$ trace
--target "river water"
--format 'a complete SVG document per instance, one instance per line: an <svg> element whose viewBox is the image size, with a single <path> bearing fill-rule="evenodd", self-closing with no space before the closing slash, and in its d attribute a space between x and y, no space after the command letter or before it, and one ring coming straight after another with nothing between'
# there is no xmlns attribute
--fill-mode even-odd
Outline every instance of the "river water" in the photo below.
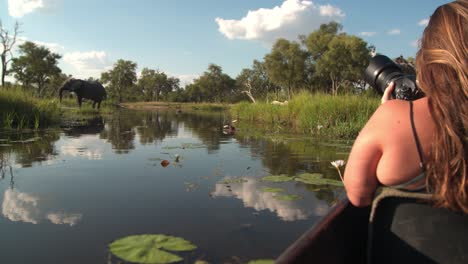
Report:
<svg viewBox="0 0 468 264"><path fill-rule="evenodd" d="M0 131L0 201L2 205L0 217L0 263L122 263L119 258L110 253L108 245L115 240L129 235L148 234L163 234L185 238L197 246L196 250L177 254L185 259L183 263L193 263L197 260L205 260L211 263L244 263L256 259L273 259L310 227L344 194L344 188L293 181L278 183L261 180L266 176L283 174L293 176L305 173L322 173L324 178L339 179L338 172L329 163L334 160L347 158L352 142L302 136L257 133L241 129L224 132L222 128L230 118L224 113L176 113L172 111L117 111L111 115L93 118L62 129L24 133ZM281 189L281 193L273 193L268 187ZM170 165L161 166L166 159Z"/></svg>

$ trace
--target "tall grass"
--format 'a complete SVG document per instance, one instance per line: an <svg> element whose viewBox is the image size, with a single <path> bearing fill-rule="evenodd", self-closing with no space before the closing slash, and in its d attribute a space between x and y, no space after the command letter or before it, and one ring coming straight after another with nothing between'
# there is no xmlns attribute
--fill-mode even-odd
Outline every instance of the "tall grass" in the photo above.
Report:
<svg viewBox="0 0 468 264"><path fill-rule="evenodd" d="M286 131L316 135L320 134L346 138L355 137L378 106L380 99L367 96L349 95L342 95L334 96L320 93L312 94L308 92L302 92L297 95L286 105L275 105L262 102L255 104L244 102L233 106L230 110L233 118L237 118L239 122L242 126L256 124L261 124L264 128L267 124L270 129L276 129Z"/></svg>
<svg viewBox="0 0 468 264"><path fill-rule="evenodd" d="M37 129L40 127L46 127L58 123L60 118L60 112L57 100L45 99L38 99L33 97L32 93L25 91L18 87L11 87L7 89L1 86L0 91L0 128L17 129L19 130L24 129Z"/></svg>

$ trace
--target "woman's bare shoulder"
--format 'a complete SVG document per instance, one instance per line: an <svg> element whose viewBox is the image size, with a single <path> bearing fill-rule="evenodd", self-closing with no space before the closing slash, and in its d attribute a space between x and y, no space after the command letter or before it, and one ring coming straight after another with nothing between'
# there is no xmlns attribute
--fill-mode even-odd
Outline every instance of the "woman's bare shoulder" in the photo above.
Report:
<svg viewBox="0 0 468 264"><path fill-rule="evenodd" d="M378 107L361 132L362 136L365 136L382 138L382 133L389 133L396 132L395 129L404 125L408 122L409 110L409 104L407 101L399 100L391 100L383 104Z"/></svg>

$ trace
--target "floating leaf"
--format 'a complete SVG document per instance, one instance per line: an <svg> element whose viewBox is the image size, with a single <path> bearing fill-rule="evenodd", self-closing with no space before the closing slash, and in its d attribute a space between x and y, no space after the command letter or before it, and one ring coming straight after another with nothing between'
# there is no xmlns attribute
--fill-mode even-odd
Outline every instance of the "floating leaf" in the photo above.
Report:
<svg viewBox="0 0 468 264"><path fill-rule="evenodd" d="M266 187L262 189L262 192L267 192L274 193L283 192L284 190L280 188L276 188Z"/></svg>
<svg viewBox="0 0 468 264"><path fill-rule="evenodd" d="M220 183L225 184L241 183L248 182L248 180L243 178L227 178L229 179L225 179Z"/></svg>
<svg viewBox="0 0 468 264"><path fill-rule="evenodd" d="M149 161L162 161L162 158L148 158Z"/></svg>
<svg viewBox="0 0 468 264"><path fill-rule="evenodd" d="M135 235L126 237L115 241L109 245L110 251L115 255L124 260L137 263L159 264L172 263L182 261L182 258L164 250L175 251L190 251L198 248L190 242L181 238L158 234L153 235L147 234L145 235Z"/></svg>
<svg viewBox="0 0 468 264"><path fill-rule="evenodd" d="M302 197L298 195L275 195L274 198L279 200L288 201L293 201L301 199Z"/></svg>
<svg viewBox="0 0 468 264"><path fill-rule="evenodd" d="M295 180L301 182L308 184L323 185L330 185L335 186L342 187L344 186L342 182L340 181L335 180L331 179L323 178L323 175L319 173L304 173L295 177Z"/></svg>
<svg viewBox="0 0 468 264"><path fill-rule="evenodd" d="M274 264L275 262L275 260L267 259L261 259L257 260L252 260L247 263L249 264Z"/></svg>
<svg viewBox="0 0 468 264"><path fill-rule="evenodd" d="M162 147L162 149L170 150L173 149L178 149L181 147L177 146L164 146L166 147Z"/></svg>
<svg viewBox="0 0 468 264"><path fill-rule="evenodd" d="M270 176L266 176L262 178L262 181L277 182L286 182L294 180L292 179L294 178L287 175L272 175Z"/></svg>
<svg viewBox="0 0 468 264"><path fill-rule="evenodd" d="M190 149L205 148L205 145L202 143L182 143L181 145L183 149Z"/></svg>

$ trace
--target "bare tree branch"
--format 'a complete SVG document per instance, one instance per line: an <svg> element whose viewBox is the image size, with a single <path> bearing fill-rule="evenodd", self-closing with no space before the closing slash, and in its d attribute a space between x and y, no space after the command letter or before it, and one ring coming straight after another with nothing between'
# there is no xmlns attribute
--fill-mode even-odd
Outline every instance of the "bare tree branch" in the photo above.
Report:
<svg viewBox="0 0 468 264"><path fill-rule="evenodd" d="M14 26L13 35L11 36L9 31L3 28L3 24L0 20L0 40L3 48L0 54L2 68L1 77L1 84L3 88L5 85L5 77L8 73L8 69L7 68L13 57L12 49L16 43L18 35L21 33L20 29L20 25L17 21Z"/></svg>

